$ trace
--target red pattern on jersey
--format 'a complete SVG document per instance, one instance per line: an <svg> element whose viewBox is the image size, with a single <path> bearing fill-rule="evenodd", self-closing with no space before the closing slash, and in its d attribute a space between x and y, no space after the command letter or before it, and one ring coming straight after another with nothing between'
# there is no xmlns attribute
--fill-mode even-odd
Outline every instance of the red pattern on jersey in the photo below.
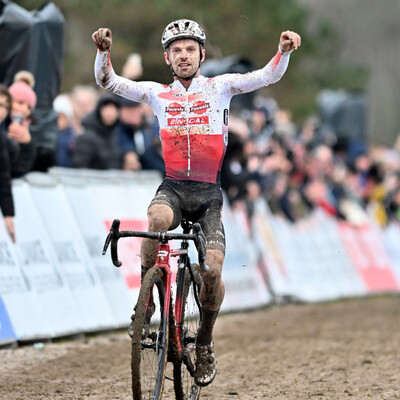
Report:
<svg viewBox="0 0 400 400"><path fill-rule="evenodd" d="M188 133L186 128L181 126L176 128L161 130L161 137L163 145L163 152L166 168L166 176L172 179L181 180L188 179L196 181L209 182L215 183L217 179L217 174L219 171L221 160L225 152L225 147L222 135L200 134L196 134L190 133L190 148L188 145Z"/></svg>
<svg viewBox="0 0 400 400"><path fill-rule="evenodd" d="M274 57L273 60L272 66L272 70L274 71L278 65L281 58L281 54L279 50L278 51Z"/></svg>

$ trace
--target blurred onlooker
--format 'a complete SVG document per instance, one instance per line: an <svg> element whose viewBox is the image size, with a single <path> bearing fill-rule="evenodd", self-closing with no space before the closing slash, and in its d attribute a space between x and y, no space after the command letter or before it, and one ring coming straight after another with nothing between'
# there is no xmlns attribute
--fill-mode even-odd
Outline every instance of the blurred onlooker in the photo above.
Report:
<svg viewBox="0 0 400 400"><path fill-rule="evenodd" d="M10 120L7 129L8 137L14 140L19 145L19 155L16 161L12 162L12 177L20 177L31 170L35 160L36 154L36 147L31 135L29 129L31 123L32 113L36 105L36 95L31 86L25 82L25 77L28 75L23 75L23 79L15 82L8 88L12 98L12 102L10 116Z"/></svg>
<svg viewBox="0 0 400 400"><path fill-rule="evenodd" d="M99 97L99 92L93 86L87 85L78 85L73 88L72 93L72 99L74 110L74 121L73 128L76 134L80 134L83 133L84 129L81 122L87 115L94 111Z"/></svg>
<svg viewBox="0 0 400 400"><path fill-rule="evenodd" d="M15 233L13 217L14 217L14 205L11 187L11 176L10 155L8 149L7 138L3 123L4 123L10 112L12 99L6 86L0 84L0 207L6 227L13 241L15 241Z"/></svg>
<svg viewBox="0 0 400 400"><path fill-rule="evenodd" d="M280 110L275 113L274 120L274 130L276 134L286 140L294 138L296 134L297 128L295 124L292 119L292 113L288 110Z"/></svg>
<svg viewBox="0 0 400 400"><path fill-rule="evenodd" d="M124 64L122 69L121 76L122 76L131 80L135 80L139 79L142 76L143 72L142 59L139 53L131 53L127 58L127 59Z"/></svg>
<svg viewBox="0 0 400 400"><path fill-rule="evenodd" d="M239 200L253 200L260 195L261 189L258 178L259 178L258 172L248 168L248 158L246 157L245 144L244 139L231 130L229 133L229 142L221 170L221 184L223 189L227 192L228 198L231 204Z"/></svg>
<svg viewBox="0 0 400 400"><path fill-rule="evenodd" d="M75 150L72 157L72 166L76 168L81 168L98 169L102 170L107 169L120 169L122 166L122 153L119 146L116 128L119 120L119 109L120 105L116 95L106 93L100 97L96 106L95 110L88 115L81 121L85 132L76 138L76 143Z"/></svg>
<svg viewBox="0 0 400 400"><path fill-rule="evenodd" d="M58 116L58 133L56 146L55 165L63 167L72 167L71 163L72 155L75 149L75 142L76 136L73 129L74 113L73 106L69 96L66 94L60 94L55 99L53 103L53 107Z"/></svg>
<svg viewBox="0 0 400 400"><path fill-rule="evenodd" d="M390 221L394 221L398 223L400 223L400 186L396 186L396 187L393 191L388 194L386 201L386 210L389 222Z"/></svg>
<svg viewBox="0 0 400 400"><path fill-rule="evenodd" d="M165 175L165 165L161 153L161 141L160 141L157 127L147 125L144 114L144 109L143 104L120 97L119 101L120 105L120 116L117 128L119 143L124 158L129 157L126 163L124 159L124 169L133 169L158 170ZM132 153L135 153L137 161L133 163L134 158ZM137 167L140 163L140 168Z"/></svg>

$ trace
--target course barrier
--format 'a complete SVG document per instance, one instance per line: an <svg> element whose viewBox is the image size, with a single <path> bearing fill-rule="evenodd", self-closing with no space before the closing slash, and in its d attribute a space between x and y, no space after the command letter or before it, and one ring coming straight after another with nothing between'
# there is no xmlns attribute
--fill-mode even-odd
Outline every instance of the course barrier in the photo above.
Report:
<svg viewBox="0 0 400 400"><path fill-rule="evenodd" d="M60 337L90 332L127 327L140 286L140 238L123 239L119 243L119 255L123 265L120 269L113 266L108 252L105 257L101 255L104 241L113 220L119 218L123 229L147 231L147 208L161 180L161 176L155 172L96 171L54 168L48 173L30 173L25 178L12 182L16 212L15 223L17 239L16 244L11 241L4 224L0 222L0 345ZM277 215L271 213L266 202L260 199L255 203L251 221L242 203L237 203L231 208L225 199L222 215L227 243L223 275L226 291L222 311L240 311L282 301L297 301L314 302L381 293L397 293L400 289L400 226L393 223L383 230L370 221L359 227L337 220L320 211L294 224ZM193 249L190 257L195 260Z"/></svg>

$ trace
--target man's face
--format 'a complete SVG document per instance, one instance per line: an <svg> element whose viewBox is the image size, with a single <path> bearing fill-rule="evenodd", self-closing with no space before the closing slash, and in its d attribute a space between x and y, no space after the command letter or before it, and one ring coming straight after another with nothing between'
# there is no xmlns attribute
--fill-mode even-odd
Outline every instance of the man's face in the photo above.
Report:
<svg viewBox="0 0 400 400"><path fill-rule="evenodd" d="M119 110L113 103L109 103L104 105L100 108L100 113L101 119L104 125L109 126L110 126L114 125L119 117Z"/></svg>
<svg viewBox="0 0 400 400"><path fill-rule="evenodd" d="M121 122L134 128L137 128L141 126L143 122L144 115L144 111L143 106L141 103L140 105L132 107L126 106L121 106L120 111L120 118Z"/></svg>
<svg viewBox="0 0 400 400"><path fill-rule="evenodd" d="M205 50L200 48L200 44L196 41L192 39L180 39L182 40L177 40L171 43L167 50L164 54L166 63L172 66L173 70L178 77L184 78L189 77L196 73L195 78L201 73L198 69L200 61L200 56L203 60L205 55Z"/></svg>

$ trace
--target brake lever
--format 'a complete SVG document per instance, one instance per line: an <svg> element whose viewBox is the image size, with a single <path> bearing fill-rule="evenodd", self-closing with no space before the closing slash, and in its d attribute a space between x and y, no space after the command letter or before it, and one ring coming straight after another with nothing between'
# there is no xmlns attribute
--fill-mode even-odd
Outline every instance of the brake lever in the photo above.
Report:
<svg viewBox="0 0 400 400"><path fill-rule="evenodd" d="M206 264L206 241L205 236L199 223L195 223L192 228L196 236L195 245L198 252L198 257L200 268L201 268L203 272L209 272L209 268Z"/></svg>
<svg viewBox="0 0 400 400"><path fill-rule="evenodd" d="M119 267L123 264L118 260L117 245L119 237L119 232L120 220L116 219L115 219L112 224L109 234L107 235L103 249L102 255L105 255L107 250L110 243L111 241L111 257L113 264L117 267Z"/></svg>

